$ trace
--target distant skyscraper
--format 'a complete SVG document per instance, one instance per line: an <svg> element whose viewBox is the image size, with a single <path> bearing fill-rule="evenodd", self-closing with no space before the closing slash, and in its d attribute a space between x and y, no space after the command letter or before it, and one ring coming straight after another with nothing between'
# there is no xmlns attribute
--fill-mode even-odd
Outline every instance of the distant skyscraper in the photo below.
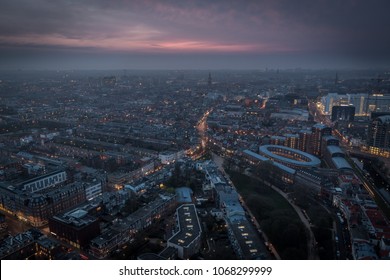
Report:
<svg viewBox="0 0 390 280"><path fill-rule="evenodd" d="M366 93L357 93L355 94L347 94L349 104L355 107L355 116L366 116L368 111L368 94Z"/></svg>
<svg viewBox="0 0 390 280"><path fill-rule="evenodd" d="M354 120L355 112L355 107L353 106L333 106L332 111L331 121L333 122L336 121L346 121L351 122Z"/></svg>
<svg viewBox="0 0 390 280"><path fill-rule="evenodd" d="M208 86L211 87L212 83L212 79L210 71L209 73L208 82Z"/></svg>
<svg viewBox="0 0 390 280"><path fill-rule="evenodd" d="M322 146L322 139L324 136L328 136L332 135L332 129L323 124L317 124L312 127L312 131L311 144L313 152L314 155L321 156Z"/></svg>
<svg viewBox="0 0 390 280"><path fill-rule="evenodd" d="M366 116L373 112L390 112L390 95L386 95L382 93L375 93L371 94L365 93L347 93L348 100L348 104L356 107L355 116Z"/></svg>
<svg viewBox="0 0 390 280"><path fill-rule="evenodd" d="M333 106L338 105L349 105L347 95L340 95L336 93L330 93L321 98L322 108L324 114L327 115L331 115Z"/></svg>

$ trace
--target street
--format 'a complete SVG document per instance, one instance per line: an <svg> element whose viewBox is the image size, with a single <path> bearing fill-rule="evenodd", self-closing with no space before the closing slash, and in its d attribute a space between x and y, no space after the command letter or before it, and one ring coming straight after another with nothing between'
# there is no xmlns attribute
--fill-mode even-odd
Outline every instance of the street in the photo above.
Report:
<svg viewBox="0 0 390 280"><path fill-rule="evenodd" d="M5 215L5 220L8 225L8 229L7 230L11 235L15 235L19 233L21 233L31 228L32 228L32 226L18 219L18 218L11 215L3 212L4 217Z"/></svg>

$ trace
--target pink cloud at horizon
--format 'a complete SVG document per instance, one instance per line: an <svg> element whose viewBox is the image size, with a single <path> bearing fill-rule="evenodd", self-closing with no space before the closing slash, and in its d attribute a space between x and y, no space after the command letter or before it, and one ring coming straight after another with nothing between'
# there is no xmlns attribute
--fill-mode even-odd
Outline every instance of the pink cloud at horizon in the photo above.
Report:
<svg viewBox="0 0 390 280"><path fill-rule="evenodd" d="M125 52L127 51L142 52L148 51L153 52L175 52L179 53L196 52L202 53L207 52L211 53L220 52L230 52L235 53L256 52L260 53L275 52L283 52L296 51L295 49L269 44L227 44L222 42L206 41L185 40L185 39L164 40L148 39L146 35L136 38L123 37L93 38L69 38L59 34L45 35L32 35L14 36L0 36L0 44L10 44L20 46L45 46L62 47L85 48L92 48L110 51L120 51Z"/></svg>
<svg viewBox="0 0 390 280"><path fill-rule="evenodd" d="M111 55L113 58L124 53L127 57L153 54L169 57L173 54L178 54L180 59L187 57L205 57L205 64L209 63L209 57L213 56L240 57L248 66L253 60L244 61L245 55L267 55L277 58L283 63L287 63L285 56L297 57L301 55L315 64L319 64L315 59L323 56L330 57L339 64L339 57L348 56L359 60L363 57L374 58L380 62L390 58L390 37L384 35L389 33L390 19L387 14L390 4L389 0L377 0L375 5L363 0L344 1L330 0L248 0L244 1L230 0L108 0L55 0L1 0L0 7L0 57L16 57L15 61L21 61L20 54L33 59L37 53L41 56L54 53L85 56L92 55ZM57 60L54 54L52 59Z"/></svg>

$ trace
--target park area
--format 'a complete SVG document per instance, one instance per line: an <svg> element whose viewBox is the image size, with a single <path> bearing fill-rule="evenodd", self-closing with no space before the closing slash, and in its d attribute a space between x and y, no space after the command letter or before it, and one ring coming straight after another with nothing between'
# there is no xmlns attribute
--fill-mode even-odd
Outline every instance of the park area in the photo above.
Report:
<svg viewBox="0 0 390 280"><path fill-rule="evenodd" d="M237 190L243 198L247 206L253 214L270 241L276 249L282 259L290 260L295 259L307 259L307 236L305 228L296 212L285 198L268 186L256 179L234 171L229 171L228 173Z"/></svg>

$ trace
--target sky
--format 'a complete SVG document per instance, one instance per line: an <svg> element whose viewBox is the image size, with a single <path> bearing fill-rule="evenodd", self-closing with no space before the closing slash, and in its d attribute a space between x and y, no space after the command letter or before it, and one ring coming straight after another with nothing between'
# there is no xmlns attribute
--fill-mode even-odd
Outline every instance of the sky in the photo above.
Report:
<svg viewBox="0 0 390 280"><path fill-rule="evenodd" d="M201 0L167 0L163 1L151 0L0 0L0 69L51 69L55 70L76 69L224 69L311 68L315 69L381 67L390 66L390 1L386 0Z"/></svg>

